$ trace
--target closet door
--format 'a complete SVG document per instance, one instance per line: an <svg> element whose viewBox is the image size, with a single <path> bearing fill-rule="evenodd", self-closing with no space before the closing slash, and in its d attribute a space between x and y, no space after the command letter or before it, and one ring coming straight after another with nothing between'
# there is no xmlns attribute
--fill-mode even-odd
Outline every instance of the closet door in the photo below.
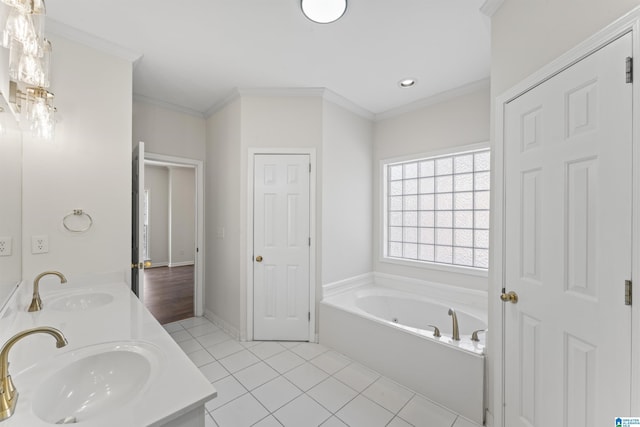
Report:
<svg viewBox="0 0 640 427"><path fill-rule="evenodd" d="M631 311L624 298L625 280L631 279L632 171L632 85L625 80L625 61L632 51L631 35L627 34L507 104L505 112L505 295L505 425L509 427L598 427L614 425L614 417L630 415L631 344ZM510 291L518 295L518 301L508 299Z"/></svg>
<svg viewBox="0 0 640 427"><path fill-rule="evenodd" d="M308 155L262 154L254 156L254 326L254 340L282 340L309 341L310 307L310 160Z"/></svg>

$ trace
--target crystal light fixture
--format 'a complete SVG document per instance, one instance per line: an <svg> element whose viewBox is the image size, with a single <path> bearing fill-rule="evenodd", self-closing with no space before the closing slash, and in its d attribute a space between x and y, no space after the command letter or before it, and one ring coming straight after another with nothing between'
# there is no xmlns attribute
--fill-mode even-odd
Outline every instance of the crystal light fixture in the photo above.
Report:
<svg viewBox="0 0 640 427"><path fill-rule="evenodd" d="M20 115L18 119L24 122L23 128L29 128L37 138L52 139L55 124L54 117L53 94L46 90L50 84L50 66L52 47L50 41L44 38L44 25L46 10L44 0L0 0L0 30L4 22L2 37L2 46L9 49L9 68L10 92L8 101L15 113Z"/></svg>
<svg viewBox="0 0 640 427"><path fill-rule="evenodd" d="M30 129L36 138L45 139L52 139L54 134L55 124L54 118L55 108L52 103L54 96L45 89L39 87L27 89L27 119L30 125Z"/></svg>

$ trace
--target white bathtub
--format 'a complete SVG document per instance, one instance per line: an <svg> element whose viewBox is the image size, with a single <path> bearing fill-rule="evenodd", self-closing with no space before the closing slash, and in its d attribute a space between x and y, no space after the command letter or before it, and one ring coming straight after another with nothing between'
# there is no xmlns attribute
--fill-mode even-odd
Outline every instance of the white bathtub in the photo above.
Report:
<svg viewBox="0 0 640 427"><path fill-rule="evenodd" d="M321 343L340 352L478 424L483 424L484 410L484 347L484 333L479 334L480 342L474 342L470 339L473 331L486 328L486 311L460 304L438 302L423 296L378 286L369 285L323 299L320 304L319 338ZM448 314L449 307L455 309L458 320L461 341L452 340L452 318ZM442 336L438 338L433 336L433 329L426 326L433 325L438 327Z"/></svg>

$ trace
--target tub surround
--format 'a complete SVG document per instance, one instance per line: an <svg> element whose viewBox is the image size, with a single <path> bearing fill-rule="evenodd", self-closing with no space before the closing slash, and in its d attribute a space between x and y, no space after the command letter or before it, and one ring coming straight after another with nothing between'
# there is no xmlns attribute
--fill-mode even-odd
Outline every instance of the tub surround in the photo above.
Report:
<svg viewBox="0 0 640 427"><path fill-rule="evenodd" d="M466 310L475 314L486 320L488 307L488 292L460 287L397 275L377 272L371 272L335 282L322 285L322 299L327 298L360 288L373 285L382 287L436 300L445 304L456 306L464 306Z"/></svg>
<svg viewBox="0 0 640 427"><path fill-rule="evenodd" d="M43 303L43 310L32 313L26 312L31 296L32 284L23 282L0 314L0 341L5 342L13 335L23 330L40 326L50 326L61 330L70 344L58 350L49 336L37 335L30 336L15 344L9 355L10 366L9 370L19 394L14 416L2 422L5 427L29 426L33 427L50 425L35 414L33 406L38 387L33 386L35 370L44 382L66 363L65 358L105 343L132 343L156 350L157 360L154 373L142 392L107 415L85 420L81 424L90 427L119 425L188 427L204 426L204 403L216 397L216 391L160 324L152 316L130 290L129 286L117 274L80 278L69 277L68 284L62 284L42 278L40 292ZM85 306L82 295L97 295L95 306Z"/></svg>
<svg viewBox="0 0 640 427"><path fill-rule="evenodd" d="M375 283L375 274L370 272L352 277L342 280L322 285L322 297L326 298L346 292L350 290Z"/></svg>

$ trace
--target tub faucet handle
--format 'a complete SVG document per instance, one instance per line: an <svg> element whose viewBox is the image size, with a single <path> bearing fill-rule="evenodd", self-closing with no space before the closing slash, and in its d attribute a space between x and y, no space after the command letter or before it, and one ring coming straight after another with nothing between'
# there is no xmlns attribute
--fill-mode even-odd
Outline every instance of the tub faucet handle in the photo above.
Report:
<svg viewBox="0 0 640 427"><path fill-rule="evenodd" d="M441 337L440 331L438 327L434 325L427 325L427 327L429 327L433 328L433 336L437 338L440 337Z"/></svg>
<svg viewBox="0 0 640 427"><path fill-rule="evenodd" d="M485 332L487 332L487 329L480 329L472 332L471 339L471 341L478 342L480 341L478 335L478 333Z"/></svg>

